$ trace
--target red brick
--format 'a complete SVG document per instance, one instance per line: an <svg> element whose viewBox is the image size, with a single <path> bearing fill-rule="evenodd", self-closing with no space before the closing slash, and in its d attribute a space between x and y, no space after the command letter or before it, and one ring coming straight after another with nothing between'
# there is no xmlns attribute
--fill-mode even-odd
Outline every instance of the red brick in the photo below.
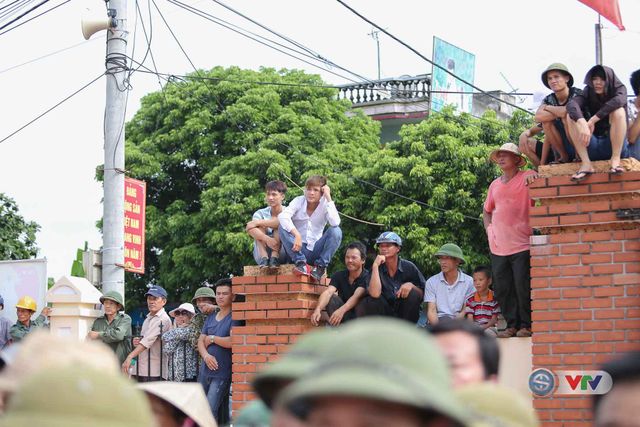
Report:
<svg viewBox="0 0 640 427"><path fill-rule="evenodd" d="M539 245L534 246L531 246L530 251L531 256L555 255L559 253L559 246L557 245Z"/></svg>
<svg viewBox="0 0 640 427"><path fill-rule="evenodd" d="M531 313L532 319L534 322L539 321L551 321L560 320L561 318L561 313L559 312L545 311L534 311Z"/></svg>
<svg viewBox="0 0 640 427"><path fill-rule="evenodd" d="M242 354L232 354L232 361L234 364L237 363L244 363L246 355Z"/></svg>
<svg viewBox="0 0 640 427"><path fill-rule="evenodd" d="M636 351L640 350L640 343L636 342L637 343L625 342L623 343L616 343L615 346L615 351L619 353L627 352Z"/></svg>
<svg viewBox="0 0 640 427"><path fill-rule="evenodd" d="M251 363L265 363L269 360L268 359L266 355L255 354L257 355L246 355L245 358L246 362Z"/></svg>
<svg viewBox="0 0 640 427"><path fill-rule="evenodd" d="M607 231L599 231L597 232L588 232L582 233L582 242L602 241L606 241L611 239L611 232Z"/></svg>
<svg viewBox="0 0 640 427"><path fill-rule="evenodd" d="M611 209L614 210L621 209L625 209L640 208L640 199L636 199L634 200L617 200L611 201Z"/></svg>
<svg viewBox="0 0 640 427"><path fill-rule="evenodd" d="M623 273L624 268L624 264L605 264L601 265L593 265L592 270L593 274L618 274Z"/></svg>
<svg viewBox="0 0 640 427"><path fill-rule="evenodd" d="M254 329L256 329L256 333L262 335L269 335L276 334L277 331L276 326L258 326ZM235 326L233 330L237 329L236 328Z"/></svg>
<svg viewBox="0 0 640 427"><path fill-rule="evenodd" d="M592 213L590 214L590 218L591 222L597 223L606 222L616 222L620 220L616 217L616 212L602 212L600 213Z"/></svg>
<svg viewBox="0 0 640 427"><path fill-rule="evenodd" d="M256 327L252 326L234 326L232 329L232 335L236 335L255 334L256 332Z"/></svg>
<svg viewBox="0 0 640 427"><path fill-rule="evenodd" d="M630 341L636 341L640 342L640 330L636 330L638 331L627 331L627 340Z"/></svg>
<svg viewBox="0 0 640 427"><path fill-rule="evenodd" d="M627 230L623 231L624 235L624 239L640 239L640 229L637 228L632 230Z"/></svg>
<svg viewBox="0 0 640 427"><path fill-rule="evenodd" d="M289 317L289 315L288 310L270 310L267 314L267 318L270 319L285 319Z"/></svg>
<svg viewBox="0 0 640 427"><path fill-rule="evenodd" d="M296 325L294 326L278 326L277 329L277 333L280 334L301 334L305 332L306 328L301 325Z"/></svg>
<svg viewBox="0 0 640 427"><path fill-rule="evenodd" d="M605 332L595 332L594 334L596 342L615 341L625 341L625 335L624 331L613 331L609 330ZM618 328L616 325L616 329L624 329L622 328ZM616 321L619 322L621 321Z"/></svg>
<svg viewBox="0 0 640 427"><path fill-rule="evenodd" d="M576 243L580 241L580 234L578 233L569 233L567 234L553 234L549 236L550 238L550 243Z"/></svg>
<svg viewBox="0 0 640 427"><path fill-rule="evenodd" d="M258 345L257 348L257 353L260 354L277 353L277 347L274 345Z"/></svg>
<svg viewBox="0 0 640 427"><path fill-rule="evenodd" d="M640 318L640 309L636 308L627 308L625 311L625 318L630 319L636 318Z"/></svg>
<svg viewBox="0 0 640 427"><path fill-rule="evenodd" d="M580 300L574 299L567 299L569 300L565 300L551 301L551 308L554 310L575 309L579 309L581 305Z"/></svg>
<svg viewBox="0 0 640 427"><path fill-rule="evenodd" d="M563 337L563 342L592 342L593 340L593 333L587 332L582 332L580 333L573 333L565 334Z"/></svg>
<svg viewBox="0 0 640 427"><path fill-rule="evenodd" d="M234 302L233 305L233 310L236 311L253 310L257 307L255 307L255 303L251 302Z"/></svg>
<svg viewBox="0 0 640 427"><path fill-rule="evenodd" d="M549 258L551 257L531 257L530 262L530 266L533 267L548 267L549 265Z"/></svg>
<svg viewBox="0 0 640 427"><path fill-rule="evenodd" d="M595 310L595 318L598 319L619 319L624 318L624 313L622 310L618 309L611 309L609 310Z"/></svg>
<svg viewBox="0 0 640 427"><path fill-rule="evenodd" d="M309 318L312 312L311 310L303 309L297 309L293 310L288 310L289 312L289 318L299 318L304 319Z"/></svg>
<svg viewBox="0 0 640 427"><path fill-rule="evenodd" d="M554 277L550 279L551 287L575 287L579 286L581 282L579 277Z"/></svg>
<svg viewBox="0 0 640 427"><path fill-rule="evenodd" d="M268 339L268 343L273 344L285 344L289 342L289 337L285 335L275 335L273 336L269 336Z"/></svg>
<svg viewBox="0 0 640 427"><path fill-rule="evenodd" d="M583 322L582 327L584 331L593 330L611 330L613 327L613 321L607 320L596 320L592 321L587 321ZM597 313L599 311L596 311L596 315Z"/></svg>
<svg viewBox="0 0 640 427"><path fill-rule="evenodd" d="M636 285L632 286L628 285L626 286L625 287L625 291L627 296L638 295L640 295L640 285Z"/></svg>
<svg viewBox="0 0 640 427"><path fill-rule="evenodd" d="M558 276L560 271L559 268L552 268L538 267L536 268L532 268L531 271L531 277L554 277Z"/></svg>
<svg viewBox="0 0 640 427"><path fill-rule="evenodd" d="M547 214L548 208L547 206L533 206L535 207L530 207L529 212L530 216L543 216Z"/></svg>
<svg viewBox="0 0 640 427"><path fill-rule="evenodd" d="M561 342L562 338L562 336L558 334L550 333L539 333L533 336L533 342L536 343L557 343Z"/></svg>
<svg viewBox="0 0 640 427"><path fill-rule="evenodd" d="M605 343L599 342L597 343L593 343L585 344L584 347L584 352L587 353L611 353L613 350L614 346L610 343Z"/></svg>
<svg viewBox="0 0 640 427"><path fill-rule="evenodd" d="M532 290L532 298L535 299L556 299L560 298L560 290L541 290L535 289L537 290Z"/></svg>
<svg viewBox="0 0 640 427"><path fill-rule="evenodd" d="M585 286L596 286L611 285L612 283L612 277L608 275L604 275L606 276L597 276L583 277L582 280L582 285Z"/></svg>
<svg viewBox="0 0 640 427"><path fill-rule="evenodd" d="M586 265L587 266L578 266L562 267L561 269L560 276L582 276L591 274L591 270L590 266Z"/></svg>
<svg viewBox="0 0 640 427"><path fill-rule="evenodd" d="M302 275L291 274L289 275L281 275L277 276L277 282L280 283L310 283L311 281L310 277Z"/></svg>
<svg viewBox="0 0 640 427"><path fill-rule="evenodd" d="M615 287L611 286L611 287L596 288L593 290L595 298L596 297L622 296L624 295L624 288L622 287Z"/></svg>
<svg viewBox="0 0 640 427"><path fill-rule="evenodd" d="M553 330L558 331L579 331L581 328L581 322L573 321L562 321L560 322L554 323L553 328Z"/></svg>
<svg viewBox="0 0 640 427"><path fill-rule="evenodd" d="M635 284L640 283L640 274L619 274L613 276L613 281L616 285L627 284Z"/></svg>
<svg viewBox="0 0 640 427"><path fill-rule="evenodd" d="M640 263L635 262L633 263L626 263L625 266L625 273L640 273Z"/></svg>
<svg viewBox="0 0 640 427"><path fill-rule="evenodd" d="M563 245L561 248L561 254L564 254L589 253L591 249L589 244L566 244L568 245Z"/></svg>
<svg viewBox="0 0 640 427"><path fill-rule="evenodd" d="M592 288L579 288L577 289L568 289L562 290L562 298L577 298L588 297L592 296L593 291Z"/></svg>
<svg viewBox="0 0 640 427"><path fill-rule="evenodd" d="M535 399L533 402L533 407L536 409L558 409L562 408L563 403L563 399Z"/></svg>
<svg viewBox="0 0 640 427"><path fill-rule="evenodd" d="M548 322L534 322L532 326L532 331L534 332L534 336L537 333L543 332L547 332L551 331L551 325L553 325L556 323Z"/></svg>
<svg viewBox="0 0 640 427"><path fill-rule="evenodd" d="M593 194L594 193L617 192L621 191L623 187L622 183L618 182L611 182L613 183L599 184L592 184L591 187L591 193Z"/></svg>
<svg viewBox="0 0 640 427"><path fill-rule="evenodd" d="M589 186L587 185L574 185L572 186L567 186L559 187L559 195L563 196L564 195L577 195L588 194L589 192Z"/></svg>
<svg viewBox="0 0 640 427"><path fill-rule="evenodd" d="M585 255L581 255L581 259L582 263L586 265L588 264L603 263L610 263L612 258L610 254L603 254L591 255L583 254Z"/></svg>
<svg viewBox="0 0 640 427"><path fill-rule="evenodd" d="M247 375L243 373L239 373L233 372L232 375L232 381L235 385L235 383L240 383L247 382Z"/></svg>
<svg viewBox="0 0 640 427"><path fill-rule="evenodd" d="M582 299L582 307L586 309L595 308L609 308L613 307L613 303L612 299L608 298L599 298L595 299Z"/></svg>
<svg viewBox="0 0 640 427"><path fill-rule="evenodd" d="M267 312L265 311L248 311L243 313L245 313L245 319L249 320L252 319L266 319L267 317Z"/></svg>
<svg viewBox="0 0 640 427"><path fill-rule="evenodd" d="M534 199L548 197L553 196L557 196L558 194L558 188L556 187L547 187L545 188L531 188L529 191L530 197Z"/></svg>
<svg viewBox="0 0 640 427"><path fill-rule="evenodd" d="M304 308L308 308L310 305L310 301L302 300L293 300L289 301L278 301L277 305L279 309L289 309Z"/></svg>
<svg viewBox="0 0 640 427"><path fill-rule="evenodd" d="M534 355L532 358L532 363L537 366L547 367L550 366L556 366L561 364L561 357L559 356L540 356Z"/></svg>
<svg viewBox="0 0 640 427"><path fill-rule="evenodd" d="M559 224L564 225L577 224L581 224L588 223L590 220L589 214L580 214L578 215L568 215L560 216L559 219Z"/></svg>
<svg viewBox="0 0 640 427"><path fill-rule="evenodd" d="M601 201L587 202L580 202L580 212L587 212L610 211L610 202L607 200L599 200Z"/></svg>
<svg viewBox="0 0 640 427"><path fill-rule="evenodd" d="M256 279L256 284L264 284L268 285L273 284L277 282L277 275L264 275L262 276L257 276Z"/></svg>
<svg viewBox="0 0 640 427"><path fill-rule="evenodd" d="M564 354L581 353L582 351L582 344L574 343L570 344L556 344L552 346L552 350L553 354Z"/></svg>
<svg viewBox="0 0 640 427"><path fill-rule="evenodd" d="M232 319L235 320L241 321L246 319L246 313L245 311L241 311L235 310L237 311L232 311Z"/></svg>
<svg viewBox="0 0 640 427"><path fill-rule="evenodd" d="M530 226L533 227L551 226L559 224L557 216L548 216L546 217L530 217Z"/></svg>
<svg viewBox="0 0 640 427"><path fill-rule="evenodd" d="M635 190L640 189L640 182L638 181L633 181L629 182L622 182L622 190L624 191Z"/></svg>
<svg viewBox="0 0 640 427"><path fill-rule="evenodd" d="M640 253L636 252L626 252L622 253L615 253L613 257L614 261L617 262L640 262Z"/></svg>
<svg viewBox="0 0 640 427"><path fill-rule="evenodd" d="M248 345L244 345L246 346L233 346L232 350L234 354L252 354L256 353L256 346Z"/></svg>
<svg viewBox="0 0 640 427"><path fill-rule="evenodd" d="M237 276L232 278L232 283L234 286L237 285L250 284L254 284L255 282L256 277L254 276Z"/></svg>
<svg viewBox="0 0 640 427"><path fill-rule="evenodd" d="M232 334L231 337L231 341L232 345L241 345L245 344L245 335L238 335Z"/></svg>
<svg viewBox="0 0 640 427"><path fill-rule="evenodd" d="M269 310L276 309L278 304L276 301L260 301L255 303L256 305L256 309L261 310Z"/></svg>
<svg viewBox="0 0 640 427"><path fill-rule="evenodd" d="M289 291L292 292L302 292L315 294L320 292L316 292L316 288L313 284L297 283L292 283L290 284L289 285Z"/></svg>
<svg viewBox="0 0 640 427"><path fill-rule="evenodd" d="M550 353L550 346L548 345L533 345L532 348L532 354L535 355L545 355Z"/></svg>
<svg viewBox="0 0 640 427"><path fill-rule="evenodd" d="M590 409L592 405L591 399L585 398L574 398L570 399L564 399L564 408L571 409ZM564 427L577 427L578 423L566 423ZM591 426L591 423L587 423L588 426Z"/></svg>
<svg viewBox="0 0 640 427"><path fill-rule="evenodd" d="M245 285L245 293L248 294L262 293L266 293L266 285L260 285L255 284L251 285Z"/></svg>
<svg viewBox="0 0 640 427"><path fill-rule="evenodd" d="M268 287L269 293L285 293L289 291L289 287L287 283L277 283L273 284L270 284Z"/></svg>
<svg viewBox="0 0 640 427"><path fill-rule="evenodd" d="M246 339L246 343L249 344L263 344L267 342L267 336L263 335L257 335L255 336L247 336Z"/></svg>
<svg viewBox="0 0 640 427"><path fill-rule="evenodd" d="M532 289L545 288L549 287L549 279L545 278L532 278L531 281L531 285Z"/></svg>
<svg viewBox="0 0 640 427"><path fill-rule="evenodd" d="M592 364L594 359L592 355L567 355L562 358L563 363L573 365L577 365Z"/></svg>
<svg viewBox="0 0 640 427"><path fill-rule="evenodd" d="M535 188L540 188L547 187L547 179L542 177L539 177L533 181L529 186L530 189Z"/></svg>
<svg viewBox="0 0 640 427"><path fill-rule="evenodd" d="M572 310L570 311L563 311L562 314L562 319L565 320L591 320L593 315L591 311L589 310Z"/></svg>
<svg viewBox="0 0 640 427"><path fill-rule="evenodd" d="M580 256L578 255L573 255L569 256L562 256L550 257L550 262L551 266L564 265L575 265L580 264Z"/></svg>
<svg viewBox="0 0 640 427"><path fill-rule="evenodd" d="M548 208L548 213L552 215L563 214L574 213L578 213L578 205L576 204L553 204L555 205L550 205Z"/></svg>

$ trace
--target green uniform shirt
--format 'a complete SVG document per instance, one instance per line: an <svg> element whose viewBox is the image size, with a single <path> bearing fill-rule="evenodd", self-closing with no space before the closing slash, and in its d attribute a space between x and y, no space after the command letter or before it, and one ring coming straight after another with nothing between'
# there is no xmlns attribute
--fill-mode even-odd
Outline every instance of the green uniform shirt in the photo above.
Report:
<svg viewBox="0 0 640 427"><path fill-rule="evenodd" d="M17 342L21 340L28 334L35 329L48 327L46 316L40 315L34 320L31 319L28 327L21 323L17 321L10 329L10 335L13 342Z"/></svg>
<svg viewBox="0 0 640 427"><path fill-rule="evenodd" d="M100 339L112 349L122 364L132 350L131 337L132 335L131 320L130 316L124 313L118 313L114 318L111 323L108 323L106 316L100 317L95 320L91 329L93 331L100 332Z"/></svg>

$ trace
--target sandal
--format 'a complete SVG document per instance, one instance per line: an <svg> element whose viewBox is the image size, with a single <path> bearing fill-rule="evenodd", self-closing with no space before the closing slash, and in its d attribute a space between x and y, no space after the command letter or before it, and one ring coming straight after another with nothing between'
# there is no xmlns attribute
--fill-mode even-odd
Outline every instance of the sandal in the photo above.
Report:
<svg viewBox="0 0 640 427"><path fill-rule="evenodd" d="M574 182L580 182L584 180L590 175L594 173L593 171L579 171L572 176L571 176L570 180Z"/></svg>
<svg viewBox="0 0 640 427"><path fill-rule="evenodd" d="M611 175L621 175L625 170L619 164L618 166L610 168L609 173Z"/></svg>

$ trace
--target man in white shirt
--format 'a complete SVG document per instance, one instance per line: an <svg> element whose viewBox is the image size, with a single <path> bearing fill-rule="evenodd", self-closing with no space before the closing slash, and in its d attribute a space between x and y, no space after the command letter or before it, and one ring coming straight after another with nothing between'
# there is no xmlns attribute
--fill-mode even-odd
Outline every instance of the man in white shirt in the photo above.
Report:
<svg viewBox="0 0 640 427"><path fill-rule="evenodd" d="M288 261L295 263L295 274L310 275L318 281L322 278L331 259L339 247L342 239L342 232L339 226L340 222L339 214L331 197L330 189L326 182L326 177L320 176L310 176L305 183L304 196L298 196L278 215L280 239L286 253ZM309 272L309 264L314 265L313 270ZM325 231L326 224L330 227Z"/></svg>

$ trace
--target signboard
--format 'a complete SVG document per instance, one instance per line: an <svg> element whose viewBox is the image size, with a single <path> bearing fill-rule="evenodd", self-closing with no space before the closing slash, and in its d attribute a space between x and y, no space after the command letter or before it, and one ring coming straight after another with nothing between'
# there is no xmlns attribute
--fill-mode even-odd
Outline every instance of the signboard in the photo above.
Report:
<svg viewBox="0 0 640 427"><path fill-rule="evenodd" d="M446 105L454 105L457 111L471 113L472 109L472 87L456 78L439 67L433 66L432 75L431 111L439 111ZM470 83L474 84L475 64L475 55L446 42L434 36L433 49L433 61L452 73Z"/></svg>
<svg viewBox="0 0 640 427"><path fill-rule="evenodd" d="M125 177L125 198L124 241L124 262L126 271L132 272L144 275L145 237L146 182Z"/></svg>
<svg viewBox="0 0 640 427"><path fill-rule="evenodd" d="M0 294L4 300L4 309L0 315L8 319L14 324L17 320L15 306L20 298L24 296L29 296L36 300L38 315L45 305L47 288L46 265L46 259L31 259L29 260L0 261Z"/></svg>

